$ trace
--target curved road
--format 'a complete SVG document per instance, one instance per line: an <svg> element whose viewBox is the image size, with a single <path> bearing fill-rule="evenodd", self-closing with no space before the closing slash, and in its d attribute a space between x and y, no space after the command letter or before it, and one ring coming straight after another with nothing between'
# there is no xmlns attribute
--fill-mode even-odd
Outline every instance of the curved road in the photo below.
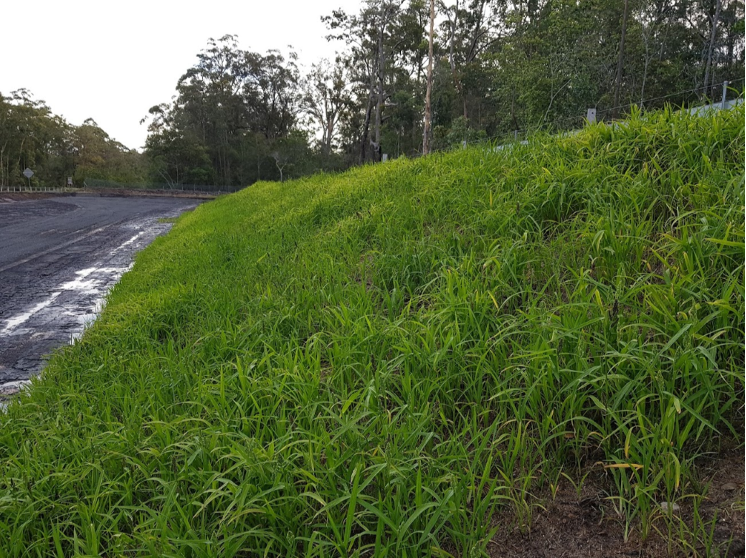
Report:
<svg viewBox="0 0 746 558"><path fill-rule="evenodd" d="M161 218L174 217L197 206L201 202L180 198L148 198L75 196L0 203L0 396L15 393L23 383L43 368L45 356L58 347L78 337L86 325L94 319L107 291L131 265L134 254L170 228L169 224L160 222Z"/></svg>

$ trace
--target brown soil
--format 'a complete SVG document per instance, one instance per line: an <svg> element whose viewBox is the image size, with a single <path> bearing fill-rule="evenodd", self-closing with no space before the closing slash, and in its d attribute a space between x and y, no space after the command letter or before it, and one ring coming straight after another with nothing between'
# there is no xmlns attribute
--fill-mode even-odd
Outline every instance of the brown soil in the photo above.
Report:
<svg viewBox="0 0 746 558"><path fill-rule="evenodd" d="M38 193L34 192L0 192L0 203L8 203L16 201L21 201L33 199L42 199L55 197L72 196L72 193L60 192L50 192L46 193L42 192Z"/></svg>
<svg viewBox="0 0 746 558"><path fill-rule="evenodd" d="M705 495L700 507L700 514L706 521L706 529L713 535L709 553L701 541L688 541L688 549L679 542L678 519L674 519L674 528L670 536L666 518L663 513L653 520L652 533L643 541L637 525L633 525L628 540L624 540L624 522L616 513L603 488L605 481L602 473L587 477L579 495L567 479L561 483L554 499L547 493L535 511L530 530L511 527L511 519L495 518L502 526L487 548L491 557L530 558L635 558L707 556L728 557L744 556L744 450L734 450L716 460L700 463L697 470L701 474L700 489ZM673 513L691 528L693 516L691 499L679 500L681 509ZM695 492L694 487L688 487L690 492ZM711 523L716 515L717 523Z"/></svg>
<svg viewBox="0 0 746 558"><path fill-rule="evenodd" d="M218 196L212 193L200 192L193 192L177 190L156 190L134 189L84 189L79 192L82 195L92 195L104 197L130 197L134 196L141 197L164 197L177 198L200 199L213 199Z"/></svg>

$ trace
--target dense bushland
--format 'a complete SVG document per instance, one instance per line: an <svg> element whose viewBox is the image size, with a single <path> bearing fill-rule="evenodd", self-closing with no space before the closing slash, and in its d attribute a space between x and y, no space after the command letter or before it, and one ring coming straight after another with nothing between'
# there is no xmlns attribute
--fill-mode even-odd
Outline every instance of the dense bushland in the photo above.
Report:
<svg viewBox="0 0 746 558"><path fill-rule="evenodd" d="M0 417L0 555L134 554L168 556L371 556L482 555L495 529L530 524L535 492L567 478L577 482L590 470L603 471L620 522L644 535L655 521L665 521L657 501L689 503L701 497L693 459L743 438L744 364L744 112L741 108L700 118L665 111L564 137L536 136L528 144L495 150L480 147L284 183L263 183L199 207L138 256L135 267L111 293L102 316L77 343L54 356L41 379Z"/></svg>
<svg viewBox="0 0 746 558"><path fill-rule="evenodd" d="M145 179L146 165L142 155L126 147L112 138L91 119L86 119L81 126L72 125L62 117L53 113L44 101L34 99L29 91L22 89L5 96L0 91L0 187L28 185L37 186L61 187L67 185L67 178L72 178L75 185L83 186L85 179L103 179L133 183L141 182ZM30 181L22 174L26 168L31 168L35 173Z"/></svg>

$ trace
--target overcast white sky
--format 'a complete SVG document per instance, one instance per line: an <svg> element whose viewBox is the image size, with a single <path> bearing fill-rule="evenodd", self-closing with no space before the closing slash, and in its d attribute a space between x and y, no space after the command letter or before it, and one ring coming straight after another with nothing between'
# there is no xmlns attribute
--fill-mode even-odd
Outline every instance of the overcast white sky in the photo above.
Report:
<svg viewBox="0 0 746 558"><path fill-rule="evenodd" d="M0 35L0 92L7 94L19 88L26 88L73 124L77 125L91 117L111 136L131 148L141 148L146 136L146 126L138 124L152 105L171 100L178 79L196 60L196 54L206 46L208 38L236 34L243 49L262 52L274 47L287 53L287 45L292 45L299 54L301 63L307 66L324 56L330 58L344 45L325 41L326 31L319 18L340 7L354 13L361 4L361 0L213 0L198 2L163 0L29 0L8 2L2 2L2 31Z"/></svg>

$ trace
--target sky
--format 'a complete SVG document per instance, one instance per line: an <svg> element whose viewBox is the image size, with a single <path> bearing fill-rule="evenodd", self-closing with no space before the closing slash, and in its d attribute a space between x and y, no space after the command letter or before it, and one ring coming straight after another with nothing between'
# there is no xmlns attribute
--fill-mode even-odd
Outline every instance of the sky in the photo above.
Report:
<svg viewBox="0 0 746 558"><path fill-rule="evenodd" d="M241 48L262 53L273 47L287 53L289 44L298 52L300 63L306 67L323 57L333 58L335 51L343 48L342 43L325 41L326 30L319 18L339 8L356 13L362 0L213 0L197 2L165 0L25 0L21 2L3 2L0 38L0 92L6 94L24 87L73 125L80 125L86 118L92 118L112 137L131 148L141 149L147 134L146 125L139 125L151 106L172 100L178 78L196 62L196 56L207 44L207 39L236 34Z"/></svg>

